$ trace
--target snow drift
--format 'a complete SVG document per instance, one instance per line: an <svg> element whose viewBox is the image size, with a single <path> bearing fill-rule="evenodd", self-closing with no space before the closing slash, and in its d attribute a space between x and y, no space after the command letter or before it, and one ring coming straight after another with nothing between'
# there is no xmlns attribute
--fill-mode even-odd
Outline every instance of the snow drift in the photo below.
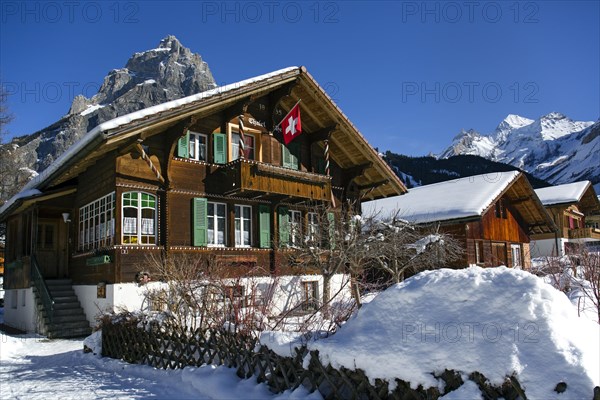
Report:
<svg viewBox="0 0 600 400"><path fill-rule="evenodd" d="M592 398L594 386L600 383L599 339L600 335L598 325L578 317L575 309L564 294L528 272L501 267L490 269L473 267L462 270L444 269L424 272L386 290L364 307L332 337L309 344L309 348L319 350L321 361L337 368L362 369L370 379L381 378L393 384L396 378L410 382L414 389L421 383L424 387L439 387L440 383L432 375L451 368L466 375L476 370L485 375L493 385L500 385L507 377L515 374L529 399L576 398ZM567 382L567 391L559 395L553 390L559 382Z"/></svg>

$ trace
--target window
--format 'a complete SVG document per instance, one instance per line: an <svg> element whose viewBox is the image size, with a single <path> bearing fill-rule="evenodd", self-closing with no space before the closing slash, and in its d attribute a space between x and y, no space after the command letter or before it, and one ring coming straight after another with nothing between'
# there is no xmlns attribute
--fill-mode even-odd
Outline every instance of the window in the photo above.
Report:
<svg viewBox="0 0 600 400"><path fill-rule="evenodd" d="M314 212L308 212L307 214L308 226L307 233L308 239L310 243L316 243L318 240L318 232L319 227L318 220L318 214Z"/></svg>
<svg viewBox="0 0 600 400"><path fill-rule="evenodd" d="M203 134L193 132L189 131L189 158L200 161L207 161L207 136Z"/></svg>
<svg viewBox="0 0 600 400"><path fill-rule="evenodd" d="M303 288L303 298L302 309L305 311L312 311L318 309L319 305L318 296L318 285L319 287L318 281L308 281L302 282Z"/></svg>
<svg viewBox="0 0 600 400"><path fill-rule="evenodd" d="M289 244L292 246L297 246L301 244L302 240L302 215L301 211L293 210L289 210L289 218L290 240Z"/></svg>
<svg viewBox="0 0 600 400"><path fill-rule="evenodd" d="M293 141L286 146L285 144L282 144L282 166L288 168L299 170L300 148L299 142Z"/></svg>
<svg viewBox="0 0 600 400"><path fill-rule="evenodd" d="M515 244L511 244L512 268L518 268L518 269L522 268L521 245Z"/></svg>
<svg viewBox="0 0 600 400"><path fill-rule="evenodd" d="M226 203L207 202L207 246L225 246L226 228Z"/></svg>
<svg viewBox="0 0 600 400"><path fill-rule="evenodd" d="M207 161L207 135L206 135L188 130L185 135L181 137L178 141L177 153L178 157L194 159L200 161Z"/></svg>
<svg viewBox="0 0 600 400"><path fill-rule="evenodd" d="M84 206L79 209L79 241L78 246L79 250L84 250L95 249L112 245L114 244L115 193L113 192L94 201Z"/></svg>
<svg viewBox="0 0 600 400"><path fill-rule="evenodd" d="M251 217L252 211L251 206L235 205L235 247L251 247L251 229L252 221Z"/></svg>
<svg viewBox="0 0 600 400"><path fill-rule="evenodd" d="M236 309L240 308L245 306L244 290L244 286L240 285L233 286L224 286L224 297L223 299L224 303Z"/></svg>
<svg viewBox="0 0 600 400"><path fill-rule="evenodd" d="M484 264L484 262L483 241L475 241L475 248L476 264L481 265L479 264Z"/></svg>
<svg viewBox="0 0 600 400"><path fill-rule="evenodd" d="M254 136L245 132L244 139L245 137L245 159L255 160L255 143ZM239 149L241 137L238 132L232 132L232 154L231 152L232 157L232 161L239 158Z"/></svg>
<svg viewBox="0 0 600 400"><path fill-rule="evenodd" d="M128 192L123 194L122 199L122 212L123 216L122 223L122 244L156 244L156 197L150 194L141 192Z"/></svg>

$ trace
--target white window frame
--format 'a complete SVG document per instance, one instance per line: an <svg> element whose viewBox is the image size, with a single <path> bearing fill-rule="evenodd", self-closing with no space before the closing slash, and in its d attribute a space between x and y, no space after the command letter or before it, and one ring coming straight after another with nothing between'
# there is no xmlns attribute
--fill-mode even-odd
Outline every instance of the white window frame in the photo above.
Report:
<svg viewBox="0 0 600 400"><path fill-rule="evenodd" d="M239 126L235 124L229 123L228 126L228 135L227 139L229 144L228 149L228 160L231 161L237 160L239 157L239 143L235 144L233 140L234 134L239 136ZM246 127L245 126L244 131L245 136L253 136L253 148L254 152L252 160L257 161L262 161L262 155L260 150L261 146L260 139L261 141L261 132L258 130Z"/></svg>
<svg viewBox="0 0 600 400"><path fill-rule="evenodd" d="M115 192L109 194L99 198L85 205L79 209L79 238L78 249L82 251L110 246L114 244L115 228L115 209L116 205Z"/></svg>
<svg viewBox="0 0 600 400"><path fill-rule="evenodd" d="M289 236L290 240L290 246L298 246L302 244L303 233L302 226L302 211L298 210L289 210L289 226L290 232Z"/></svg>
<svg viewBox="0 0 600 400"><path fill-rule="evenodd" d="M318 213L314 212L307 212L307 236L309 243L317 244L319 230Z"/></svg>
<svg viewBox="0 0 600 400"><path fill-rule="evenodd" d="M252 206L247 205L243 205L235 204L235 247L245 247L247 248L252 246ZM248 227L248 243L242 243L243 234L245 231ZM245 210L249 210L249 218L245 218L243 215Z"/></svg>
<svg viewBox="0 0 600 400"><path fill-rule="evenodd" d="M158 198L155 194L144 192L130 191L122 193L121 198L121 213L122 211L121 220L121 243L128 245L157 245L157 220ZM134 223L135 232L126 232L125 225L126 227L125 218L133 218L131 217L125 217L125 209L136 209L136 214L135 221L129 221ZM126 199L126 195L136 193L137 195L137 206L125 205L125 200L135 200L133 199ZM143 195L149 195L154 201L154 207L144 206L143 202L149 200L142 200ZM144 210L153 210L153 218L143 218ZM147 231L149 220L151 222L152 233L146 233L143 231Z"/></svg>
<svg viewBox="0 0 600 400"><path fill-rule="evenodd" d="M225 203L207 201L207 247L225 247L227 242L227 204ZM223 243L219 243L218 240L219 235L218 234L218 223L221 218L223 219ZM218 215L218 210L221 206L225 212L222 217ZM213 240L211 244L209 235L209 231L213 230ZM213 208L213 212L211 215L210 210L211 205Z"/></svg>
<svg viewBox="0 0 600 400"><path fill-rule="evenodd" d="M208 157L208 135L196 132L189 131L189 140L188 144L189 146L188 150L189 158L194 160L201 161L207 161ZM204 157L202 158L200 157L201 151L200 152L202 146L204 149ZM202 138L203 143L199 142Z"/></svg>

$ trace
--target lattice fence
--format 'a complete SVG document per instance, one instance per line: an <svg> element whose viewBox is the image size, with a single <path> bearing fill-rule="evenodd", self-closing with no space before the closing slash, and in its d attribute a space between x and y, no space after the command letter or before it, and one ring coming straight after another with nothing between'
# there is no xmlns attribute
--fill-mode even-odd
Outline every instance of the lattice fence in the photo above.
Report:
<svg viewBox="0 0 600 400"><path fill-rule="evenodd" d="M446 383L442 392L435 388L424 389L420 386L413 390L409 383L398 379L394 390L390 392L388 382L378 379L371 383L362 370L337 369L322 364L316 351L309 352L306 347L298 348L294 357L282 357L260 344L257 339L246 335L218 330L192 330L166 325L159 326L148 324L122 323L118 324L104 324L102 330L102 346L103 356L120 359L132 363L147 364L157 368L171 369L208 364L223 365L237 369L237 374L241 379L256 376L257 381L267 383L273 392L278 393L304 385L310 392L317 390L327 399L435 399L459 387L464 383L459 373L447 370L437 377ZM485 376L476 372L468 377L477 384L486 399L503 398L507 400L526 399L524 392L514 377L507 379L501 387L491 386ZM310 357L308 367L303 368L303 359ZM592 395L594 400L600 400L600 390Z"/></svg>

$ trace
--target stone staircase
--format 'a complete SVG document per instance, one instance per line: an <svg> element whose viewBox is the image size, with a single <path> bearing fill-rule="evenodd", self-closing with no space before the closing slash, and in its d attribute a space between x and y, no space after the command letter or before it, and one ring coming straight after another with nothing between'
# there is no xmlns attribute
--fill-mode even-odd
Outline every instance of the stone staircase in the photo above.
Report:
<svg viewBox="0 0 600 400"><path fill-rule="evenodd" d="M41 326L41 331L50 338L70 338L86 336L91 333L91 327L85 316L84 312L72 287L72 281L67 279L58 279L54 280L44 280L54 301L54 308L52 320L50 318L49 311L45 309L40 296L34 285L34 291L36 298L38 312L40 316Z"/></svg>

